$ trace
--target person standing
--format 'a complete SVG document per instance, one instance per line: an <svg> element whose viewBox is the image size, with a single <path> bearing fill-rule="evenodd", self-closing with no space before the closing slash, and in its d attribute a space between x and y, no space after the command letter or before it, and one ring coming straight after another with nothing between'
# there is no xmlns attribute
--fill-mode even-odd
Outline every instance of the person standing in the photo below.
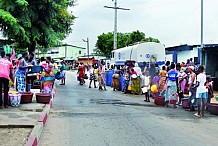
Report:
<svg viewBox="0 0 218 146"><path fill-rule="evenodd" d="M206 85L206 74L204 72L204 68L203 66L199 66L198 70L199 74L197 75L196 88L197 86L196 97L197 101L198 113L194 114L199 117L204 116L205 107L207 100L207 89L205 85Z"/></svg>
<svg viewBox="0 0 218 146"><path fill-rule="evenodd" d="M96 83L98 80L98 78L99 70L97 66L97 65L94 64L93 66L94 70L94 75L95 79L94 79Z"/></svg>
<svg viewBox="0 0 218 146"><path fill-rule="evenodd" d="M150 102L150 96L149 92L150 90L150 83L151 81L150 76L146 75L144 78L144 88L143 86L142 90L145 95L145 100L143 101L147 102Z"/></svg>
<svg viewBox="0 0 218 146"><path fill-rule="evenodd" d="M27 77L25 77L27 70L28 72L28 65L27 60L28 62L29 57L27 52L26 52L22 54L22 58L19 63L18 66L16 73L17 85L18 92L25 92L26 86L25 78Z"/></svg>
<svg viewBox="0 0 218 146"><path fill-rule="evenodd" d="M85 83L84 77L85 73L85 67L83 63L84 62L80 62L80 64L78 68L79 79L80 85L86 84Z"/></svg>
<svg viewBox="0 0 218 146"><path fill-rule="evenodd" d="M141 86L142 88L140 77L142 76L141 69L138 65L138 63L135 63L135 67L133 69L131 73L132 75L131 74L132 86L132 91L131 89L132 94L140 95L141 91ZM137 73L136 74L136 75L133 74Z"/></svg>
<svg viewBox="0 0 218 146"><path fill-rule="evenodd" d="M211 103L211 99L214 95L213 94L213 80L212 82L211 77L207 77L206 80L206 82L205 87L206 85L208 95L207 96L207 104L210 104Z"/></svg>
<svg viewBox="0 0 218 146"><path fill-rule="evenodd" d="M129 84L130 76L129 69L126 65L124 68L123 75L123 84L122 91L125 95L127 93L127 89Z"/></svg>
<svg viewBox="0 0 218 146"><path fill-rule="evenodd" d="M65 85L66 75L66 69L67 67L65 62L63 61L62 60L61 65L62 65L60 69L61 74L63 78L61 80L61 84L59 85Z"/></svg>
<svg viewBox="0 0 218 146"><path fill-rule="evenodd" d="M179 93L178 91L179 97L179 101L178 103L180 106L181 102L181 101L184 96L185 89L187 81L187 74L185 73L185 69L183 66L180 70L178 79Z"/></svg>
<svg viewBox="0 0 218 146"><path fill-rule="evenodd" d="M96 82L94 73L94 69L93 66L95 65L90 65L89 71L90 79L89 88L91 88L91 84L93 80L94 84L94 88L98 88L96 86Z"/></svg>
<svg viewBox="0 0 218 146"><path fill-rule="evenodd" d="M167 75L166 66L162 66L162 69L159 74L160 75L159 86L160 92L164 91L165 90L166 76Z"/></svg>
<svg viewBox="0 0 218 146"><path fill-rule="evenodd" d="M53 84L53 80L49 79L48 81L47 78L48 77L54 77L54 67L52 63L51 62L51 57L49 56L46 57L47 68L45 68L45 72L43 85L44 89L44 93L50 93L52 92Z"/></svg>
<svg viewBox="0 0 218 146"><path fill-rule="evenodd" d="M175 68L175 64L171 64L171 68L170 66L171 70L167 73L167 80L168 78L167 87L165 100L166 104L166 107L169 107L168 103L169 104L172 99L174 107L174 108L178 108L176 107L177 93L177 82L176 82L178 77L178 73Z"/></svg>
<svg viewBox="0 0 218 146"><path fill-rule="evenodd" d="M106 90L106 72L105 63L106 62L102 61L99 69L99 90L103 90L102 86L103 87L104 87L105 92Z"/></svg>
<svg viewBox="0 0 218 146"><path fill-rule="evenodd" d="M4 87L4 107L7 108L8 108L8 100L9 84L9 80L11 79L13 83L12 85L14 84L13 71L13 66L11 62L7 59L6 60L5 54L6 56L5 51L3 51L1 52L0 65L0 109L2 109L3 108L2 103L3 102L2 99L2 84Z"/></svg>
<svg viewBox="0 0 218 146"><path fill-rule="evenodd" d="M194 66L189 66L187 71L189 74L188 86L189 96L188 100L190 104L189 108L190 107L191 108L187 111L195 111L194 105L195 107L196 105L196 88L194 88L196 83L196 74L194 72Z"/></svg>
<svg viewBox="0 0 218 146"><path fill-rule="evenodd" d="M167 73L170 69L170 61L167 61L165 65L165 66Z"/></svg>
<svg viewBox="0 0 218 146"><path fill-rule="evenodd" d="M111 86L113 89L113 91L118 90L120 90L120 75L121 73L120 66L117 66L117 70L116 68L115 72L112 77L112 82Z"/></svg>
<svg viewBox="0 0 218 146"><path fill-rule="evenodd" d="M28 59L29 64L33 65L34 66L38 65L37 64L37 62L35 60L34 55L35 57L34 53L30 53L29 56L29 61Z"/></svg>

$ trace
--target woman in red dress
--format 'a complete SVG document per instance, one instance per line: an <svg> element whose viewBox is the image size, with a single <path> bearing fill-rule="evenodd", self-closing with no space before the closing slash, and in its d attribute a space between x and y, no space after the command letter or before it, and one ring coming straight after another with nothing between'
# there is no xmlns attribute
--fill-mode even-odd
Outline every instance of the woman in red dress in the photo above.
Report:
<svg viewBox="0 0 218 146"><path fill-rule="evenodd" d="M85 82L84 78L85 72L85 67L82 62L81 62L78 69L79 79L80 85L83 85Z"/></svg>

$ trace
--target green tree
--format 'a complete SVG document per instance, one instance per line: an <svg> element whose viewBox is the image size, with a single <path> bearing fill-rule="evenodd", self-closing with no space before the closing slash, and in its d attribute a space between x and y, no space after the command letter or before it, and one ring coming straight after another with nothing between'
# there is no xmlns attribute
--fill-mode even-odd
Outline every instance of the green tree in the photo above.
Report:
<svg viewBox="0 0 218 146"><path fill-rule="evenodd" d="M138 30L130 33L118 33L118 40L117 42L118 48L122 48L128 46L137 42L155 42L159 43L160 41L157 39L151 37L147 38L145 38L145 34L143 33ZM113 50L114 36L112 32L110 32L106 34L104 33L98 36L98 38L96 44L96 49L93 50L99 55L102 55L108 57L110 57L110 52Z"/></svg>
<svg viewBox="0 0 218 146"><path fill-rule="evenodd" d="M59 44L72 30L70 26L73 24L75 17L68 12L67 9L72 4L72 0L0 0L0 27L3 32L3 35L9 39L17 43L17 47L25 49L28 48L28 52L33 52L37 44L45 48L50 46Z"/></svg>
<svg viewBox="0 0 218 146"><path fill-rule="evenodd" d="M98 36L98 38L96 44L96 49L93 50L99 55L102 55L107 57L111 56L110 55L111 50L113 50L113 41L114 37L113 33L109 32L110 33L104 34L104 33Z"/></svg>
<svg viewBox="0 0 218 146"><path fill-rule="evenodd" d="M160 41L158 39L150 37L144 39L141 41L146 42L153 42L160 43Z"/></svg>

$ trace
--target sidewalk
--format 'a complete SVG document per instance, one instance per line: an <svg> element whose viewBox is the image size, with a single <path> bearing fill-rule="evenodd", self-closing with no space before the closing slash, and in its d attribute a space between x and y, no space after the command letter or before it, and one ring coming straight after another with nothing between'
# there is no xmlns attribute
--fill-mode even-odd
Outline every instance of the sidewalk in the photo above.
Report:
<svg viewBox="0 0 218 146"><path fill-rule="evenodd" d="M12 146L16 145L19 146L23 146L26 142L34 127L37 124L39 117L43 110L45 106L45 104L41 104L37 103L36 102L35 96L34 95L32 103L26 104L22 104L18 107L10 107L6 109L6 108L0 110L0 146Z"/></svg>

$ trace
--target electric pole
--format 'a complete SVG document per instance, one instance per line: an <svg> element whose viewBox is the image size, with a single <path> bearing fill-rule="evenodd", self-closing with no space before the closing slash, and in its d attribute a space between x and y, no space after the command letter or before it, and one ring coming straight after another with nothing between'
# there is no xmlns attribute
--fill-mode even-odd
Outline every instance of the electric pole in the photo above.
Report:
<svg viewBox="0 0 218 146"><path fill-rule="evenodd" d="M83 41L87 43L87 48L88 60L88 65L89 63L89 38L86 39L88 40L84 40L83 38Z"/></svg>
<svg viewBox="0 0 218 146"><path fill-rule="evenodd" d="M201 0L201 39L200 54L200 64L203 65L203 52L204 44L203 46L204 36L204 18L203 20L204 16L203 18L204 13L203 8L204 10L204 5L203 0Z"/></svg>
<svg viewBox="0 0 218 146"><path fill-rule="evenodd" d="M114 25L114 50L117 49L117 10L131 10L126 8L121 8L117 6L117 0L111 0L114 1L114 7L104 6L106 8L114 9L115 10Z"/></svg>

